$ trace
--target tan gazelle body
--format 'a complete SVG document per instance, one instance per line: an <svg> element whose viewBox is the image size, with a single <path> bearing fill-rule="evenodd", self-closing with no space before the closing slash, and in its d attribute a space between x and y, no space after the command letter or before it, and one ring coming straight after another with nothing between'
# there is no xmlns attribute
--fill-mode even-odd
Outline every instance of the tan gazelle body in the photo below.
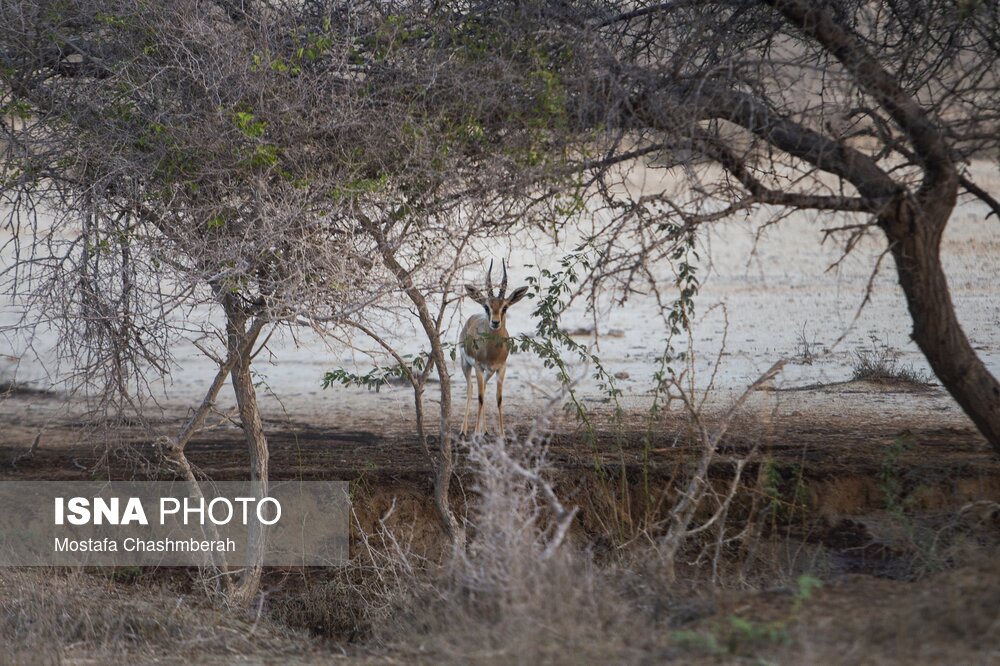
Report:
<svg viewBox="0 0 1000 666"><path fill-rule="evenodd" d="M505 438L503 415L503 386L508 355L506 320L507 309L526 295L528 287L519 287L506 297L507 275L505 263L503 267L503 277L497 296L492 294L492 260L486 278L486 294L473 285L466 285L467 294L482 307L483 311L469 318L462 330L459 342L462 370L467 380L467 399L462 431L463 436L467 434L472 397L472 372L475 371L478 390L478 408L474 434L479 435L484 432L485 385L493 375L497 375L497 402L499 433Z"/></svg>

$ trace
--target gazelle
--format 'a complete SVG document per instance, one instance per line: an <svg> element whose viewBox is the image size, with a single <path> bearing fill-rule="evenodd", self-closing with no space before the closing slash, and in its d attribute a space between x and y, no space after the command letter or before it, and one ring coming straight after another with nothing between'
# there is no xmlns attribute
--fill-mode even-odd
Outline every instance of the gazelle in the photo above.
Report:
<svg viewBox="0 0 1000 666"><path fill-rule="evenodd" d="M496 394L500 437L505 437L502 402L506 363L509 351L507 344L506 314L509 307L523 298L529 289L525 286L519 287L505 297L508 279L505 261L503 265L503 276L497 295L493 296L492 279L493 263L491 259L486 279L486 294L473 285L467 284L466 291L471 298L483 307L484 311L469 318L462 330L459 342L462 369L467 382L467 399L462 434L467 435L472 393L471 373L475 371L478 390L478 408L474 433L478 435L484 431L485 393L486 384L495 373L498 377Z"/></svg>

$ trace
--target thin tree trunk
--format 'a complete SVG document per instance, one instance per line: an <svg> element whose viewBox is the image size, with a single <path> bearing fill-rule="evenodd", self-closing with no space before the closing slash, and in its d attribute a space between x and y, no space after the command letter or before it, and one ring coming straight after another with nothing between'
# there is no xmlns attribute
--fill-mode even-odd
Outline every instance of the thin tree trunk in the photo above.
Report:
<svg viewBox="0 0 1000 666"><path fill-rule="evenodd" d="M439 440L438 460L435 469L435 482L434 497L442 522L451 541L455 544L464 543L464 531L450 509L450 483L454 470L453 440L450 427L451 408L451 386L446 357L438 330L423 297L406 276L404 286L409 297L416 307L421 323L431 347L431 356L439 377L440 399Z"/></svg>
<svg viewBox="0 0 1000 666"><path fill-rule="evenodd" d="M440 426L439 463L436 467L435 490L435 501L447 532L454 545L463 544L465 534L450 508L449 494L451 478L454 472L453 442L450 427L451 403L451 388L447 365L439 336L436 330L431 340L432 352L440 381Z"/></svg>
<svg viewBox="0 0 1000 666"><path fill-rule="evenodd" d="M160 442L163 455L180 473L188 484L189 491L193 497L204 501L204 495L191 465L186 456L186 446L204 423L215 402L220 391L235 364L236 359L251 352L252 341L256 340L263 326L263 320L257 319L251 326L246 337L251 344L241 349L237 355L228 357L224 360L218 359L219 370L198 408L174 439L165 438ZM207 558L212 578L218 592L228 597L233 589L232 579L228 574L228 562L224 554L212 551ZM218 541L220 537L217 527L209 520L203 527L207 539Z"/></svg>
<svg viewBox="0 0 1000 666"><path fill-rule="evenodd" d="M415 287L408 271L396 258L393 250L379 226L371 221L366 221L365 226L375 240L384 263L393 273L416 309L420 323L431 346L431 358L439 377L440 400L439 443L438 456L435 466L434 500L447 535L454 545L465 543L465 531L450 509L450 484L454 469L454 445L450 427L451 407L451 382L445 354L437 324L428 307L427 302L420 290Z"/></svg>
<svg viewBox="0 0 1000 666"><path fill-rule="evenodd" d="M248 331L246 326L248 317L232 295L222 297L227 319L227 346L229 354L236 359L231 371L231 381L236 398L250 462L250 493L258 501L267 495L269 451L250 370L252 349L256 335L255 328ZM260 583L266 534L265 526L250 520L247 536L246 562L238 585L233 591L230 598L233 603L244 606L249 604L257 594Z"/></svg>

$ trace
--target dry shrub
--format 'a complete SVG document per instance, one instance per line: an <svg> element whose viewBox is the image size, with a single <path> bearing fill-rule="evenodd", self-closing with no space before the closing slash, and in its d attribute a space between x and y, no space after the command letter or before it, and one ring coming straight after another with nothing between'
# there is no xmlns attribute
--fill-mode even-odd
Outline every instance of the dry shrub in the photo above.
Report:
<svg viewBox="0 0 1000 666"><path fill-rule="evenodd" d="M529 663L536 664L633 662L667 650L668 632L649 594L660 585L637 584L621 567L597 565L586 551L564 540L561 518L574 514L559 505L545 476L544 447L530 437L526 442L505 444L502 440L484 439L473 442L467 451L473 474L468 520L469 542L440 564L415 561L404 546L385 533L379 537L388 548L378 550L386 583L373 598L379 603L393 590L393 602L379 607L373 635L383 645L411 660L438 663Z"/></svg>
<svg viewBox="0 0 1000 666"><path fill-rule="evenodd" d="M179 595L161 587L124 584L85 573L46 569L7 569L0 572L0 642L4 645L2 663L58 663L80 659L94 660L98 663L134 663L154 655L178 661L206 661L239 655L266 655L277 658L283 655L306 654L312 651L303 636L286 628L276 629L264 618L250 617L211 607L200 595Z"/></svg>
<svg viewBox="0 0 1000 666"><path fill-rule="evenodd" d="M295 577L285 580L279 587L280 591L267 600L267 616L276 624L307 630L315 636L340 642L356 644L371 644L374 629L388 625L420 599L433 595L437 578L429 573L440 566L414 551L408 542L397 541L382 521L377 534L361 534L361 552L346 563L321 570L308 570L301 578Z"/></svg>
<svg viewBox="0 0 1000 666"><path fill-rule="evenodd" d="M365 650L375 646L410 660L431 663L630 663L682 654L691 657L690 645L679 639L678 627L714 611L701 574L670 579L658 538L636 539L595 556L591 542L571 539L568 529L576 510L562 506L552 482L543 442L533 434L522 442L485 438L470 442L464 456L467 461L467 542L440 560L421 557L403 537L391 508L373 534L360 533L359 553L350 565L296 599L286 599L276 611L282 620L330 635L367 639Z"/></svg>

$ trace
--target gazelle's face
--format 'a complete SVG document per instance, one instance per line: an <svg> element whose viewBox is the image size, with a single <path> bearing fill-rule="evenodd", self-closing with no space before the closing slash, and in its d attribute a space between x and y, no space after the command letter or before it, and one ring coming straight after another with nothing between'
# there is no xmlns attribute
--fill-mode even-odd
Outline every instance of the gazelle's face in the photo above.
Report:
<svg viewBox="0 0 1000 666"><path fill-rule="evenodd" d="M489 323L490 328L494 330L498 330L505 325L505 319L507 310L510 304L509 299L492 298L488 298L484 306Z"/></svg>
<svg viewBox="0 0 1000 666"><path fill-rule="evenodd" d="M485 294L477 288L471 285L466 285L467 293L478 303L482 306L486 315L491 330L499 330L505 326L506 313L509 307L523 298L529 289L525 286L517 288L507 297L503 298L496 296Z"/></svg>

